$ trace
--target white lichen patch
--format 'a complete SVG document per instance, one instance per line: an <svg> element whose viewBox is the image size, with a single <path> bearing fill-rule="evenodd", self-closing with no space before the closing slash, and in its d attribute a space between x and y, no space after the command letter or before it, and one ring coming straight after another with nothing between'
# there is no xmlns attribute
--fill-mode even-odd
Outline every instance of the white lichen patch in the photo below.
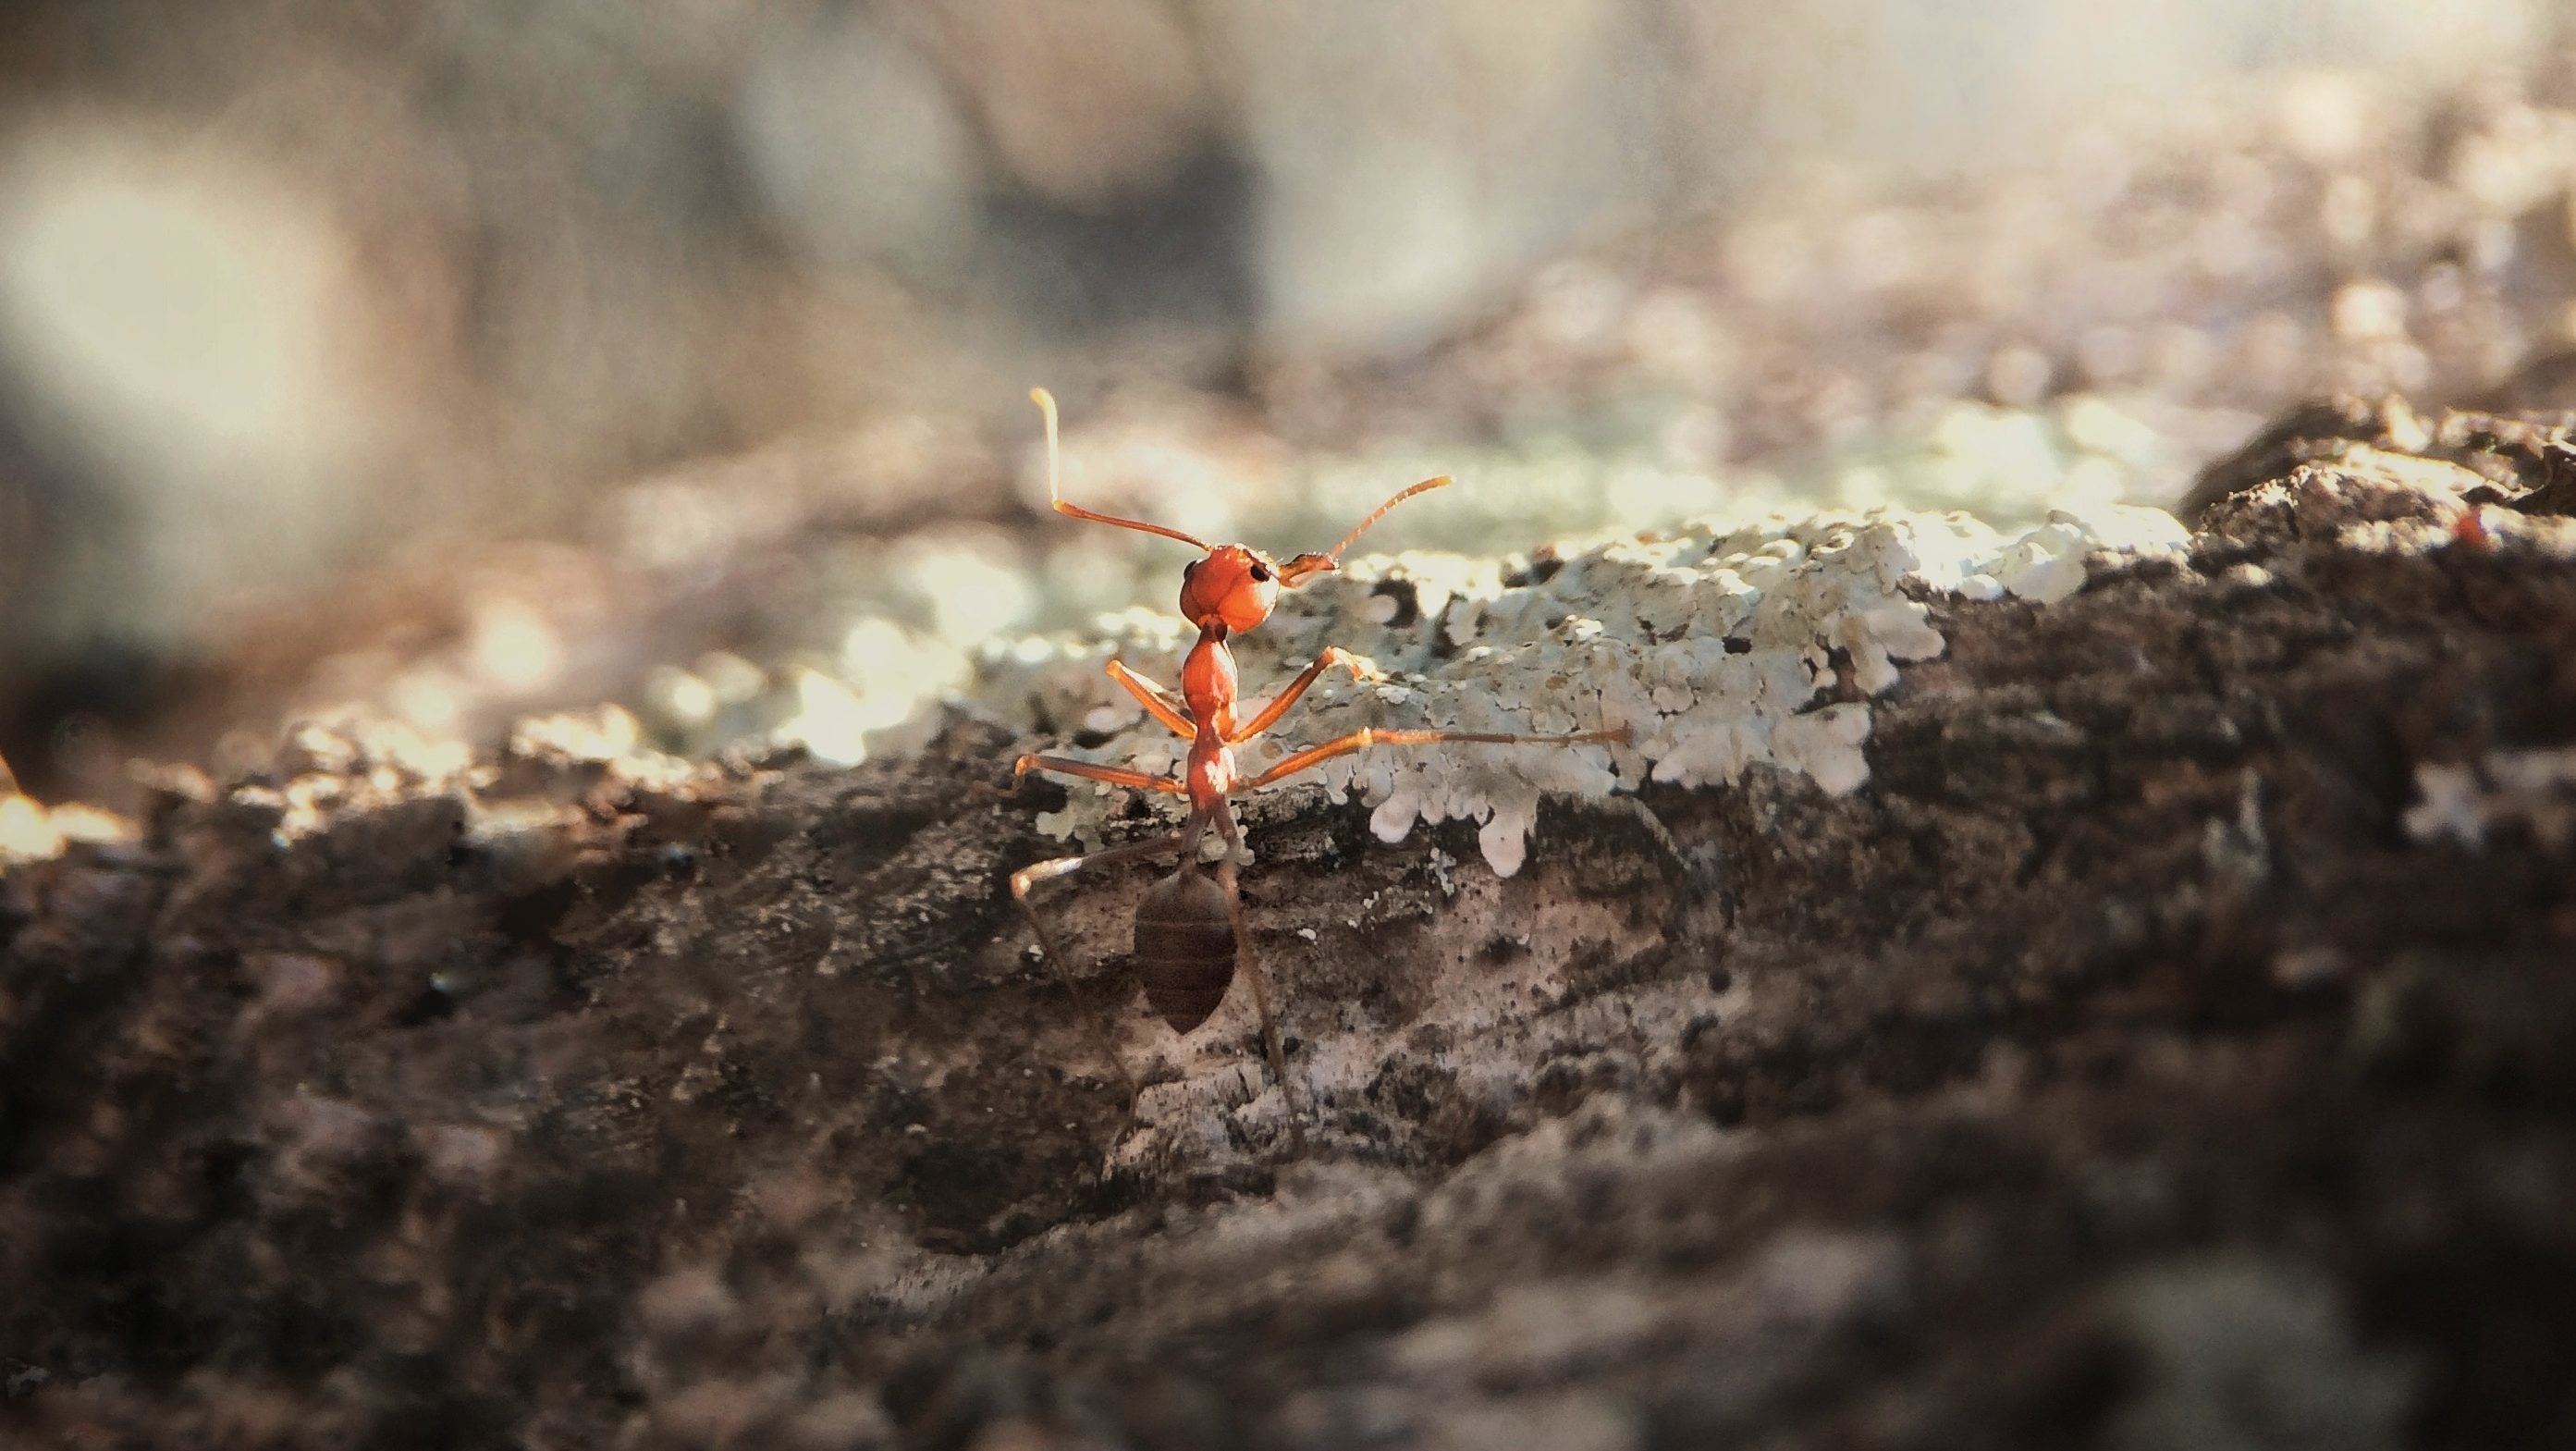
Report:
<svg viewBox="0 0 2576 1451"><path fill-rule="evenodd" d="M1461 484L1391 514L1367 538L1380 549L1429 540L1454 554L1407 556L1427 614L1456 586L1499 587L1496 570L1466 565L1539 540L1663 528L1722 507L1738 519L1819 509L1967 510L2015 539L2064 509L2114 543L2117 501L2178 497L2191 478L2191 459L2101 400L2075 395L2035 412L1961 403L1881 432L1850 436L1785 475L1753 467L1719 472L1668 451L1662 427L1624 432L1627 415L1589 417L1578 434L1545 424L1481 441L1378 439L1347 455L1291 447L1240 418L1155 404L1148 417L1067 419L1066 495L1092 507L1291 552L1334 540L1405 482L1440 472ZM1132 629L1183 635L1168 614L1179 561L1169 540L1060 520L1025 540L1015 532L944 522L889 537L839 540L807 563L821 606L745 657L721 652L661 665L629 704L653 748L688 758L796 746L827 765L908 755L937 733L944 699L974 694L972 661L994 641L1143 605L1155 617L1083 632L1103 652ZM629 564L655 575L689 571L710 547L739 554L793 525L794 513L754 502L748 522L722 510L723 489L647 486L624 521ZM459 735L492 693L466 679L471 661L414 668L388 689L385 709L431 735ZM2041 538L1956 587L1966 598L2047 597L2079 587L2083 575L2063 541ZM1105 737L1138 718L1131 701L1099 696L1085 679L1080 698L1107 709L1096 721L1062 714L1071 701L1010 702L1012 718L1063 736ZM1020 487L1033 508L1046 499L1042 443L1029 430ZM1406 610L1396 596L1376 593L1361 604L1360 623L1391 626ZM1697 608L1686 569L1671 579L1671 608ZM918 456L920 442L871 440L897 458ZM254 769L266 742L252 741L232 764Z"/></svg>
<svg viewBox="0 0 2576 1451"><path fill-rule="evenodd" d="M2364 520L2347 524L2337 531L2336 543L2344 549L2366 553L2422 555L2451 550L2486 550L2561 560L2576 559L2576 521L2550 515L2527 515L2511 509L2463 504L2421 515L2390 520Z"/></svg>
<svg viewBox="0 0 2576 1451"><path fill-rule="evenodd" d="M642 746L640 722L619 706L524 718L515 723L497 755L479 761L462 742L426 738L403 721L354 709L294 725L262 769L220 787L180 767L158 773L164 789L273 813L272 838L283 847L396 808L435 801L453 806L455 842L518 857L545 854L594 817L585 798L612 778L622 793L640 789L677 795L712 786L723 778L721 767L667 756Z"/></svg>
<svg viewBox="0 0 2576 1451"><path fill-rule="evenodd" d="M1284 598L1272 621L1237 643L1250 716L1263 696L1329 645L1365 657L1382 678L1328 674L1273 736L1241 747L1244 770L1255 774L1293 751L1369 728L1558 734L1628 727L1627 745L1381 745L1272 787L1362 794L1380 838L1400 841L1416 822L1476 821L1484 858L1503 876L1518 871L1541 796L1601 797L1647 778L1690 786L1730 784L1757 765L1806 776L1827 792L1848 793L1868 780L1869 698L1896 687L1903 663L1936 657L1944 647L1928 602L1935 598L2060 600L2082 586L2090 556L2179 549L2187 532L2163 512L2105 502L2008 536L1963 513L1926 514L1886 509L1694 523L1669 532L1492 561L1423 552L1359 561ZM1024 724L1077 739L1086 758L1163 773L1179 761L1182 747L1103 674L1110 657L1169 684L1191 637L1174 618L1138 612L1103 618L1093 632L997 645L979 659L974 698ZM1071 781L1068 808L1044 819L1046 829L1096 846L1133 793ZM1148 808L1176 817L1178 804L1158 796Z"/></svg>
<svg viewBox="0 0 2576 1451"><path fill-rule="evenodd" d="M2576 839L2576 747L2493 751L2476 763L2420 764L2416 772L2418 800L2404 812L2403 823L2410 838L2423 845L2448 840L2473 849L2484 847L2493 833L2519 827L2548 848L2562 849Z"/></svg>
<svg viewBox="0 0 2576 1451"><path fill-rule="evenodd" d="M40 861L57 856L72 842L110 843L132 840L137 833L134 824L112 813L77 803L64 803L50 807L30 797L0 789L0 869L14 863Z"/></svg>

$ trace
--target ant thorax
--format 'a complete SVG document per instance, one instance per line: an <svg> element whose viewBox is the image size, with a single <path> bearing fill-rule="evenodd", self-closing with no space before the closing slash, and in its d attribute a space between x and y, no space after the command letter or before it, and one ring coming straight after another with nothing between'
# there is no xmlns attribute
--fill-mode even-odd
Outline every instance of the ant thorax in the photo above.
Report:
<svg viewBox="0 0 2576 1451"><path fill-rule="evenodd" d="M1185 661L1181 677L1183 694L1193 720L1201 724L1201 735L1212 729L1220 738L1232 732L1239 687L1237 667L1226 642L1228 631L1222 623L1203 624L1200 638Z"/></svg>

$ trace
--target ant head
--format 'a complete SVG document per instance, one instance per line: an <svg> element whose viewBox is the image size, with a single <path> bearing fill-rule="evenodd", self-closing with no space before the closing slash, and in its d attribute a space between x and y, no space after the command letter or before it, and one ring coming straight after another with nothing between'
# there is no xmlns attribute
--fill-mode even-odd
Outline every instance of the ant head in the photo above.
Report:
<svg viewBox="0 0 2576 1451"><path fill-rule="evenodd" d="M1212 547L1206 556L1185 568L1180 598L1180 613L1194 625L1222 624L1230 634L1240 634L1259 627L1273 611L1282 581L1282 570L1260 553L1239 544Z"/></svg>
<svg viewBox="0 0 2576 1451"><path fill-rule="evenodd" d="M1183 615L1197 626L1221 625L1231 634L1258 628L1271 614L1281 587L1296 588L1317 575L1337 570L1340 555L1398 504L1415 495L1452 482L1445 476L1424 480L1401 491L1355 527L1327 553L1300 553L1282 566L1243 545L1214 545L1167 526L1104 514L1071 503L1062 497L1058 467L1058 418L1055 401L1043 388L1030 392L1045 421L1047 474L1051 507L1059 514L1170 538L1204 550L1207 556L1185 570L1180 604Z"/></svg>

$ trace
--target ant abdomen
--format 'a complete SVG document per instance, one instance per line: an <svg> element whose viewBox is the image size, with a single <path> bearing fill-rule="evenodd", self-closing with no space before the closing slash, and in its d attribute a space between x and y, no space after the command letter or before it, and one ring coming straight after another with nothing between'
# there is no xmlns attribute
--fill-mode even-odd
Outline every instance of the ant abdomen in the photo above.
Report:
<svg viewBox="0 0 2576 1451"><path fill-rule="evenodd" d="M1235 971L1236 945L1226 892L1204 871L1194 864L1189 864L1150 887L1140 900L1135 918L1134 963L1151 1008L1177 1032L1187 1033L1207 1019L1222 1002Z"/></svg>

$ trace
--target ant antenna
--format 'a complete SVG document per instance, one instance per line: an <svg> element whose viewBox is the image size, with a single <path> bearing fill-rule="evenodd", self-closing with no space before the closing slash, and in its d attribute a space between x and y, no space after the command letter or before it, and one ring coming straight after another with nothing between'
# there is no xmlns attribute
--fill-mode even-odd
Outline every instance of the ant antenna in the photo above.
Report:
<svg viewBox="0 0 2576 1451"><path fill-rule="evenodd" d="M1339 557L1369 529L1381 520L1399 504L1416 495L1451 484L1455 480L1450 476L1444 475L1423 480L1400 491L1364 519L1328 552L1300 554L1278 568L1282 583L1292 589L1314 575L1337 570Z"/></svg>
<svg viewBox="0 0 2576 1451"><path fill-rule="evenodd" d="M1363 520L1326 554L1326 558L1337 562L1340 556L1369 529L1381 520L1399 504L1416 495L1454 483L1452 476L1443 475L1423 480L1400 491Z"/></svg>
<svg viewBox="0 0 2576 1451"><path fill-rule="evenodd" d="M1044 415L1047 450L1047 468L1051 505L1058 512L1075 518L1159 535L1189 544L1212 554L1215 549L1198 538L1165 526L1107 515L1072 504L1061 497L1058 466L1058 415L1056 403L1049 391L1041 387L1031 389L1031 397Z"/></svg>

